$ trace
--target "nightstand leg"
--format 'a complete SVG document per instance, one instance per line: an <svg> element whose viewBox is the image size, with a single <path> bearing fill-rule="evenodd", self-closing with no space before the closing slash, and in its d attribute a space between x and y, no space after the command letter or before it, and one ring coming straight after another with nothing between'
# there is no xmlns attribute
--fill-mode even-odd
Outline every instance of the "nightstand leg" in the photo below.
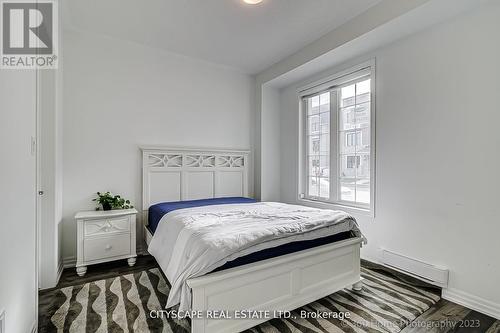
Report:
<svg viewBox="0 0 500 333"><path fill-rule="evenodd" d="M87 268L87 266L76 267L76 271L78 275L78 276L82 277L86 274Z"/></svg>
<svg viewBox="0 0 500 333"><path fill-rule="evenodd" d="M132 258L127 259L128 265L131 267L135 265L137 259L136 257L132 257Z"/></svg>

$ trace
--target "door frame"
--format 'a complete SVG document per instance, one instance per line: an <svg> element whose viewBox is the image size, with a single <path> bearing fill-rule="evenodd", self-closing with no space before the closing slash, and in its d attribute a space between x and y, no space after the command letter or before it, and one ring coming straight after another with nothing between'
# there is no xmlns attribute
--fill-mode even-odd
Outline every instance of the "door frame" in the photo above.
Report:
<svg viewBox="0 0 500 333"><path fill-rule="evenodd" d="M43 193L41 189L41 150L40 148L41 144L40 139L41 135L41 107L40 92L41 80L40 69L37 69L35 74L36 86L36 94L35 99L36 103L35 107L36 111L35 128L36 130L34 139L32 143L35 149L35 163L36 167L35 174L35 198L36 206L35 210L36 214L35 223L35 288L36 292L35 297L35 325L34 330L38 330L39 304L40 276L39 278L40 271L39 266L41 261L40 258L41 253L40 249L41 239L41 221L42 195Z"/></svg>

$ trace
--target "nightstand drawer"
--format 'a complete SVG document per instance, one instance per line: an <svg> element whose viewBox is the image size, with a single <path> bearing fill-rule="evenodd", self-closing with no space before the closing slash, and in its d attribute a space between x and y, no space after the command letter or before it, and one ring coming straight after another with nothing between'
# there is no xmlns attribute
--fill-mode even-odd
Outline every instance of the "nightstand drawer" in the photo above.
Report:
<svg viewBox="0 0 500 333"><path fill-rule="evenodd" d="M85 237L89 236L102 235L113 233L126 232L130 232L130 222L129 217L121 217L117 218L102 220L90 220L85 223L84 232Z"/></svg>
<svg viewBox="0 0 500 333"><path fill-rule="evenodd" d="M130 253L131 249L130 234L121 234L107 237L88 239L84 240L84 260L87 261L100 260L108 258L126 255Z"/></svg>

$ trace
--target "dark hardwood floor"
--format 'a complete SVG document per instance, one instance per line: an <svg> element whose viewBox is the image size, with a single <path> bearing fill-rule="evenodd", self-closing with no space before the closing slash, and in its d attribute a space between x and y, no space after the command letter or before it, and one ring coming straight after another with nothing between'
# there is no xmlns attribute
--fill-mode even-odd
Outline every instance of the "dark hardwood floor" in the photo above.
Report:
<svg viewBox="0 0 500 333"><path fill-rule="evenodd" d="M446 300L442 299L425 312L409 325L400 332L402 333L500 333L500 321L491 317ZM85 283L117 276L158 266L154 258L148 255L146 256L139 256L136 265L130 268L125 260L96 265L89 266L87 273L84 277L79 277L74 268L69 269L65 269L56 288L62 288L68 286ZM380 269L397 276L397 277L415 285L430 287L427 283L421 281L392 270L386 268L366 261L362 261L362 266L374 269ZM42 317L47 304L39 303L40 316ZM53 289L40 291L41 296L53 290ZM47 320L47 318L39 318L42 320Z"/></svg>
<svg viewBox="0 0 500 333"><path fill-rule="evenodd" d="M402 330L402 333L433 332L437 332L478 333L496 333L500 332L500 321L491 317L449 301L442 299L416 319L413 323Z"/></svg>

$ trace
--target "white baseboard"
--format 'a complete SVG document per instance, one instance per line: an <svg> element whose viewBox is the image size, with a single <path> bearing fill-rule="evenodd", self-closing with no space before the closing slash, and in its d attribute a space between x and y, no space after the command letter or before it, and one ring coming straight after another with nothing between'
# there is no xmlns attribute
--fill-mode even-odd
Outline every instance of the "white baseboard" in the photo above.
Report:
<svg viewBox="0 0 500 333"><path fill-rule="evenodd" d="M74 256L70 257L63 258L63 268L71 268L76 266L76 257Z"/></svg>
<svg viewBox="0 0 500 333"><path fill-rule="evenodd" d="M490 301L474 295L456 289L450 288L446 288L442 290L442 298L447 300L461 305L500 320L500 304L496 303Z"/></svg>
<svg viewBox="0 0 500 333"><path fill-rule="evenodd" d="M61 259L58 266L58 270L56 280L56 285L57 285L59 281L63 271L65 267L64 266L64 261Z"/></svg>
<svg viewBox="0 0 500 333"><path fill-rule="evenodd" d="M0 309L0 333L5 333L5 311L4 309Z"/></svg>

